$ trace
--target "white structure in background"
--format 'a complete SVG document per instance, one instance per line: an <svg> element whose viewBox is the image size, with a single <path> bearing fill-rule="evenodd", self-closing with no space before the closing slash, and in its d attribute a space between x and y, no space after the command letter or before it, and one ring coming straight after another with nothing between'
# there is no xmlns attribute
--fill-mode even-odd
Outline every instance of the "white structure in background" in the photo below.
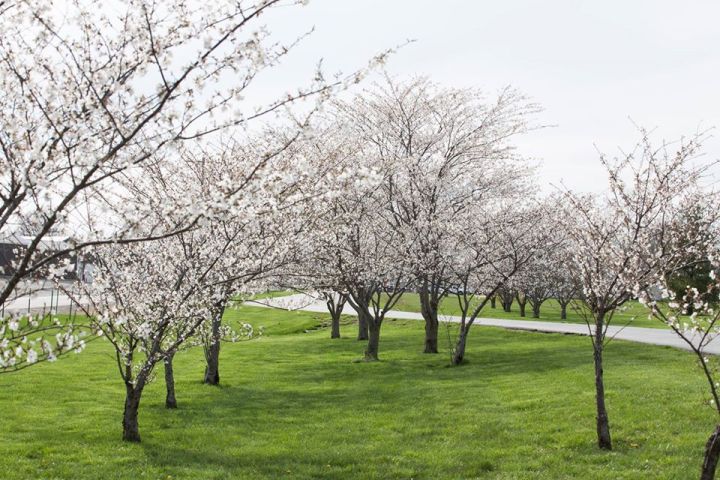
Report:
<svg viewBox="0 0 720 480"><path fill-rule="evenodd" d="M21 249L27 246L34 240L34 236L17 233L10 233L0 237L0 277L9 275L13 268L12 264ZM78 279L84 282L92 282L93 265L87 261L81 253L74 252L67 255L72 267L62 278L66 280L73 280ZM41 250L46 251L56 251L65 249L69 247L69 237L65 236L45 236L41 243ZM43 283L47 280L42 278L38 280Z"/></svg>

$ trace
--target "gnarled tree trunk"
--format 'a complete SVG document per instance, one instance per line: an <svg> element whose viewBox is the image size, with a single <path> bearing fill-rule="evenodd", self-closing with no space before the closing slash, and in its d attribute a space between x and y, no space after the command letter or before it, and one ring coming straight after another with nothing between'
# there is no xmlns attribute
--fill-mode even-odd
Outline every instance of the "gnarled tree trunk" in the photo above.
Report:
<svg viewBox="0 0 720 480"><path fill-rule="evenodd" d="M436 314L434 318L426 319L425 328L425 338L424 353L438 353L438 340L439 322Z"/></svg>
<svg viewBox="0 0 720 480"><path fill-rule="evenodd" d="M708 440L706 444L704 460L702 467L700 480L714 480L716 470L720 456L720 425L718 425Z"/></svg>
<svg viewBox="0 0 720 480"><path fill-rule="evenodd" d="M331 316L331 339L338 339L341 337L340 332L340 323L341 313L332 313Z"/></svg>
<svg viewBox="0 0 720 480"><path fill-rule="evenodd" d="M427 279L418 291L419 295L421 307L421 313L425 322L425 338L424 353L438 353L438 332L439 328L438 315L438 310L439 302L436 295L430 291L431 286L428 286Z"/></svg>
<svg viewBox="0 0 720 480"><path fill-rule="evenodd" d="M358 314L358 335L357 340L360 341L369 339L368 332L368 320L365 315L361 310L357 312Z"/></svg>
<svg viewBox="0 0 720 480"><path fill-rule="evenodd" d="M211 323L211 333L209 343L205 345L205 349L206 365L203 383L211 385L218 385L220 380L219 371L219 357L221 345L221 332L222 318L224 314L226 302L222 301L217 303L213 309L213 315Z"/></svg>
<svg viewBox="0 0 720 480"><path fill-rule="evenodd" d="M530 299L530 305L532 306L533 312L533 318L540 318L540 308L545 301L546 300L536 300Z"/></svg>
<svg viewBox="0 0 720 480"><path fill-rule="evenodd" d="M142 391L142 386L138 387L126 382L126 397L122 423L123 427L123 434L122 438L124 441L135 442L140 442L141 440L139 432L138 415L139 407Z"/></svg>
<svg viewBox="0 0 720 480"><path fill-rule="evenodd" d="M177 408L177 403L175 394L175 390L173 366L174 352L165 357L164 362L164 369L166 389L166 400L165 404L166 408L171 409Z"/></svg>
<svg viewBox="0 0 720 480"><path fill-rule="evenodd" d="M364 357L365 361L375 361L379 360L378 354L379 350L380 328L380 323L377 319L373 319L368 321L368 331L369 335L367 347L366 348Z"/></svg>
<svg viewBox="0 0 720 480"><path fill-rule="evenodd" d="M526 310L527 298L528 297L523 294L519 293L516 295L516 299L519 307L520 316L525 318L526 314Z"/></svg>
<svg viewBox="0 0 720 480"><path fill-rule="evenodd" d="M504 312L509 313L511 312L511 309L514 298L514 293L510 291L505 292L504 290L500 295Z"/></svg>

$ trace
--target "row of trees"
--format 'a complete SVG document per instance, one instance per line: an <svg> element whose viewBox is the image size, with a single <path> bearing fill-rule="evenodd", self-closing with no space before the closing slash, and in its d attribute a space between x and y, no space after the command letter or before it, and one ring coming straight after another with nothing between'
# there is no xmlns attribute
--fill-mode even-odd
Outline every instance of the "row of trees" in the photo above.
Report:
<svg viewBox="0 0 720 480"><path fill-rule="evenodd" d="M303 255L302 240L315 223L315 212L330 192L322 180L333 172L333 158L308 151L304 142L311 134L310 121L331 96L360 82L370 69L384 62L391 49L371 59L366 68L327 79L318 68L306 86L290 90L263 104L244 99L260 75L267 75L303 38L278 44L261 20L271 8L303 5L304 1L255 0L203 3L179 1L156 3L126 1L109 8L91 0L54 5L39 1L0 1L0 237L18 243L13 263L0 274L0 306L37 291L38 279L59 277L68 266L68 253L78 254L94 266L92 283L65 290L87 314L88 322L75 322L61 315L23 315L9 311L0 320L0 372L15 371L84 348L86 339L102 336L113 346L120 377L126 388L123 439L139 441L137 414L143 390L160 362L165 366L169 407L176 405L171 363L178 350L203 344L207 361L205 383L218 384L220 340L250 337L254 334L246 324L231 332L220 322L231 297L259 289L273 272L295 263ZM69 239L56 249L55 238Z"/></svg>
<svg viewBox="0 0 720 480"><path fill-rule="evenodd" d="M307 128L309 120L330 96L359 82L373 66L382 63L390 51L382 52L359 71L326 79L319 68L306 86L290 90L264 104L244 98L261 74L269 75L303 38L279 44L261 21L265 13L279 6L302 5L303 1L256 0L215 2L211 7L181 0L159 3L125 1L108 10L92 0L56 5L41 1L0 1L0 151L0 239L19 244L12 264L0 273L0 305L36 291L38 280L59 275L67 266L68 254L93 255L90 248L163 239L194 229L201 222L244 211L258 175ZM182 168L182 156L227 155L238 153L241 148L246 158L236 163L234 172L218 173L206 182L201 195L163 196L138 195L137 187L149 172ZM0 355L8 368L25 366L27 351L52 359L82 344L69 325L64 325L60 337L47 336L37 346L40 352L28 348L30 337L56 330L62 318L36 317L26 322L14 317L3 319ZM282 135L273 136L263 125L271 120Z"/></svg>
<svg viewBox="0 0 720 480"><path fill-rule="evenodd" d="M498 295L507 306L516 295L520 304L529 301L537 317L541 303L554 295L565 309L572 302L588 324L595 370L598 445L611 450L610 424L605 399L603 355L613 314L640 291L654 291L654 299L665 292L659 288L679 270L706 261L717 242L715 197L699 186L706 167L694 165L703 135L678 143L676 151L653 146L645 132L635 150L615 159L601 158L609 176L609 194L602 198L580 195L565 189L556 198L537 200L524 187L528 169L522 160L513 156L506 140L527 129L526 118L533 110L519 97L505 91L493 104L478 100L476 92L439 89L423 79L409 84L392 84L335 106L332 116L344 138L352 136L357 153L348 157L354 165L367 160L378 175L375 183L357 191L347 185L333 205L326 234L320 236L309 265L303 265L303 272L313 272L314 287L344 294L359 316L359 339L368 339L365 360L377 360L380 330L385 315L405 291L417 290L426 324L425 352L437 353L438 307L444 296L457 296L462 316L452 358L453 365L462 362L471 326L490 298ZM322 142L332 142L332 136L324 136Z"/></svg>
<svg viewBox="0 0 720 480"><path fill-rule="evenodd" d="M711 250L718 245L716 198L700 185L708 165L696 165L702 134L680 142L671 150L666 144L655 148L646 132L634 150L617 158L600 158L609 175L609 193L602 197L581 195L564 188L553 198L535 198L530 166L514 154L509 140L531 128L527 122L538 108L510 89L490 100L471 90L444 89L422 79L407 83L391 82L344 102L334 102L329 121L336 127L317 142L318 152L344 147L349 164L365 166L376 175L371 183L344 185L341 193L334 198L308 261L298 266L313 288L344 295L359 315L359 339L367 339L365 360L378 359L380 331L385 316L405 291L417 291L425 324L425 353L437 353L438 308L444 297L455 296L460 307L460 323L452 354L453 365L462 363L472 325L490 300L498 295L506 308L517 296L521 306L529 301L536 317L544 300L555 296L565 309L571 302L588 324L594 361L598 446L604 449L612 449L608 411L606 406L603 357L614 312L641 291L653 292L653 299L670 294L659 286L673 278L674 272L708 260Z"/></svg>
<svg viewBox="0 0 720 480"><path fill-rule="evenodd" d="M62 13L31 2L0 2L0 20L6 33L0 40L0 234L29 237L0 283L0 304L33 291L33 279L62 273L68 252L81 252L94 266L94 280L68 292L86 313L88 323L64 325L60 318L7 316L0 325L0 371L16 370L82 347L81 331L104 338L114 349L119 376L126 390L122 438L139 442L138 412L143 391L159 364L164 365L168 408L177 407L172 360L181 349L203 345L206 362L205 383L220 382L219 352L222 339L249 339L255 334L247 324L233 330L222 322L224 311L234 298L279 283L322 292L334 321L333 336L340 335L336 324L346 302L358 312L358 339L366 341L364 360L379 360L383 319L406 291L417 291L425 324L424 352L438 353L439 309L444 298L456 300L461 313L452 351L452 365L462 364L475 320L492 300L529 302L535 316L547 297L578 309L588 325L594 363L598 446L612 449L602 362L614 313L629 299L639 298L689 344L698 357L717 405L714 374L704 350L718 331L709 296L689 289L680 302L658 302L673 295L667 286L676 271L703 263L715 271L718 243L716 198L700 185L706 167L696 163L703 135L656 149L645 133L634 151L601 160L610 178L607 196L581 195L561 187L553 197L539 198L533 166L514 151L513 139L535 128L540 107L510 87L492 96L473 89L444 88L422 78L400 83L391 78L360 93L335 95L361 80L367 69L329 81L319 72L309 86L255 108L244 106L243 94L262 71L275 66L293 45L275 45L257 20L267 9L287 2L266 0L191 7L185 2L126 2L117 12L99 9L91 2L74 2ZM712 478L720 452L718 428L708 442L702 478ZM66 249L47 250L48 238L59 235L72 238ZM680 315L695 310L688 322ZM387 51L370 63L381 63Z"/></svg>

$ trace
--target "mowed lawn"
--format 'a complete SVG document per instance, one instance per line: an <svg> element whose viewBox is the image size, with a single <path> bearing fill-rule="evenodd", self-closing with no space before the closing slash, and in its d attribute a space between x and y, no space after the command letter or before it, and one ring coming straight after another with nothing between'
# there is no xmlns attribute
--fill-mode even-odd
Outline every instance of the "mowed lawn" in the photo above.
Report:
<svg viewBox="0 0 720 480"><path fill-rule="evenodd" d="M549 299L543 303L541 307L540 318L533 318L530 302L526 303L526 316L521 318L518 305L515 300L510 312L504 312L499 301L494 309L488 303L479 316L485 318L533 320L575 323L585 323L583 316L569 304L567 311L567 320L561 320L561 308L555 299ZM636 301L629 301L614 314L611 324L619 327L626 326L656 328L668 328L665 324L653 318L648 318L648 309ZM420 312L420 303L418 295L412 292L406 292L392 309L411 312ZM456 297L451 295L441 301L439 311L440 315L460 315L461 311Z"/></svg>
<svg viewBox="0 0 720 480"><path fill-rule="evenodd" d="M267 326L266 335L258 340L222 346L221 387L202 386L203 354L200 348L178 354L175 364L179 410L165 410L162 369L143 397L140 415L141 445L120 441L123 390L110 349L104 341L92 343L84 353L0 377L0 479L114 479L336 478L365 479L576 479L681 479L697 477L706 439L715 425L715 414L707 405L702 375L689 354L671 349L613 341L606 353L607 393L615 451L602 452L595 447L594 402L591 349L588 338L477 327L470 335L466 366L448 368L447 333L441 331L443 354L422 355L423 324L416 321L387 321L383 328L379 363L358 363L364 345L354 340L356 326L343 325L344 339L330 341L324 315L245 307L228 312L228 317Z"/></svg>

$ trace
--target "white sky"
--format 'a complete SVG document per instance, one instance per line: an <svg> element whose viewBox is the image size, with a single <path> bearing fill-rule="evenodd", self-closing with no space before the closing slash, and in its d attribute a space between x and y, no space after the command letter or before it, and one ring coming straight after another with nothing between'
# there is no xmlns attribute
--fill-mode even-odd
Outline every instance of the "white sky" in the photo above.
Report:
<svg viewBox="0 0 720 480"><path fill-rule="evenodd" d="M315 31L263 88L287 88L305 83L316 61L323 57L326 72L349 72L361 66L376 53L410 39L418 40L397 53L387 65L388 72L400 78L420 73L448 86L475 86L491 93L510 83L546 108L538 121L558 126L532 133L518 143L523 154L542 160L541 179L546 186L563 180L572 188L597 191L606 183L597 158L596 148L613 155L619 146L630 150L639 137L631 120L647 128L656 128L656 138L672 140L720 124L720 1L616 0L592 1L570 0L312 0L307 8L285 8L264 17L270 29L288 39L314 26ZM720 158L720 141L712 137L705 145L707 159Z"/></svg>

